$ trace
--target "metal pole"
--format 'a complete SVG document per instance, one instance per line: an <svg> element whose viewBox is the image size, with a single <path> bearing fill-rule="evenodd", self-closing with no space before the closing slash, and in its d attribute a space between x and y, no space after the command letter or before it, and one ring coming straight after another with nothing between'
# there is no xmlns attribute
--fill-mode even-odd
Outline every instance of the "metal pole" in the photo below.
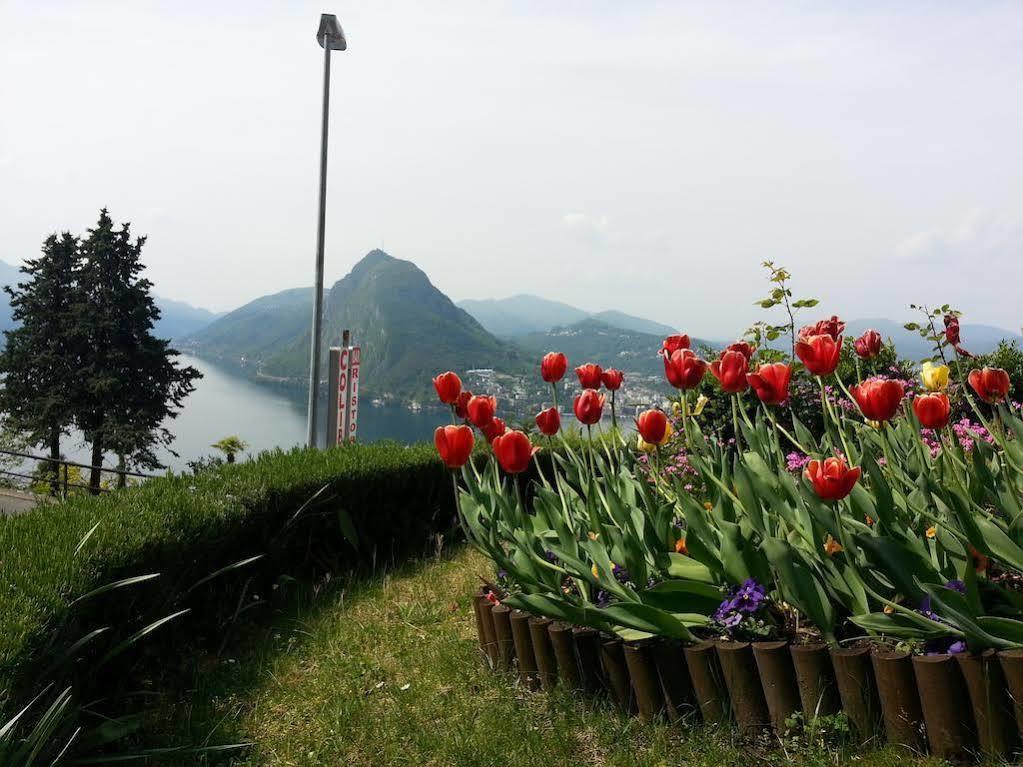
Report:
<svg viewBox="0 0 1023 767"><path fill-rule="evenodd" d="M308 447L316 447L316 434L320 356L320 343L322 328L322 302L323 292L325 217L328 132L330 68L330 42L324 38L323 114L322 119L319 200L319 210L316 261L316 277L313 300L312 328L308 406L307 441Z"/></svg>

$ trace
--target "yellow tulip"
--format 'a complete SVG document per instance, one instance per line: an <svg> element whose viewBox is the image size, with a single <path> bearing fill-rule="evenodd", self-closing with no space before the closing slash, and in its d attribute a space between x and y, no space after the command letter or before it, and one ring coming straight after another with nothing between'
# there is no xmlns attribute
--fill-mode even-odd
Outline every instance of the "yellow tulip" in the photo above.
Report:
<svg viewBox="0 0 1023 767"><path fill-rule="evenodd" d="M592 574L594 578L599 578L599 571L596 565L597 564L593 564L591 570Z"/></svg>
<svg viewBox="0 0 1023 767"><path fill-rule="evenodd" d="M936 526L932 526L927 529L925 534L928 539L932 539L936 538L937 530Z"/></svg>
<svg viewBox="0 0 1023 767"><path fill-rule="evenodd" d="M704 408L709 401L709 400L706 396L701 394L698 398L695 407L692 412L692 415L697 416L701 414Z"/></svg>
<svg viewBox="0 0 1023 767"><path fill-rule="evenodd" d="M657 445L650 443L646 442L640 435L637 439L637 446L640 451L647 453L653 453L656 449Z"/></svg>
<svg viewBox="0 0 1023 767"><path fill-rule="evenodd" d="M947 387L949 380L950 371L948 365L935 365L930 362L925 362L922 367L921 372L921 378L926 388L931 391L940 391Z"/></svg>

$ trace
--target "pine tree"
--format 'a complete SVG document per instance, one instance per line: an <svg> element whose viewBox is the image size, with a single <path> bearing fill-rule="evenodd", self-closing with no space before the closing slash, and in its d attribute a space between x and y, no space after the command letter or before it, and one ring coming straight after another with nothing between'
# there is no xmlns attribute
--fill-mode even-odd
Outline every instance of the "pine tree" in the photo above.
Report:
<svg viewBox="0 0 1023 767"><path fill-rule="evenodd" d="M166 419L174 417L201 374L194 367L178 367L174 359L179 353L151 332L160 313L151 294L152 282L140 276L143 266L140 259L145 237L132 238L129 223L116 230L106 209L102 210L97 224L81 243L82 264L79 297L76 309L84 337L79 374L82 380L74 408L76 423L92 446L90 489L98 493L100 485L100 465L107 450L117 454L121 468L130 465L159 468L153 448L170 444L174 436L163 426Z"/></svg>
<svg viewBox="0 0 1023 767"><path fill-rule="evenodd" d="M79 380L77 372L80 347L76 314L79 243L77 238L66 232L59 236L53 234L45 240L40 258L26 261L20 271L27 277L26 281L3 288L9 294L13 320L19 325L5 332L6 344L0 356L0 372L4 377L4 386L0 395L0 404L6 416L5 427L25 434L29 445L46 444L51 460L51 487L56 491L61 438L72 425L72 409Z"/></svg>

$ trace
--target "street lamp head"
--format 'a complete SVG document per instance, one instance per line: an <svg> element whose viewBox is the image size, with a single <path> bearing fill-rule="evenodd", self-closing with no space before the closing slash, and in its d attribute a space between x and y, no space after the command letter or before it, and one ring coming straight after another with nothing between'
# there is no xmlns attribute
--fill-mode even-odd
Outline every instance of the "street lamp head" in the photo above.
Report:
<svg viewBox="0 0 1023 767"><path fill-rule="evenodd" d="M345 36L337 17L333 14L321 14L319 28L316 36L319 44L322 48L326 44L332 50L345 51L347 46Z"/></svg>

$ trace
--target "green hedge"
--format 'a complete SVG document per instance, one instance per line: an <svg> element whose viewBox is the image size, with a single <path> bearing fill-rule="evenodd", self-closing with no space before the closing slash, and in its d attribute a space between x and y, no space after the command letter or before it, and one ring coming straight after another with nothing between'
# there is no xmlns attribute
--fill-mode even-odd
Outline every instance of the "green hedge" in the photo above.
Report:
<svg viewBox="0 0 1023 767"><path fill-rule="evenodd" d="M384 562L410 549L423 550L432 532L451 529L454 518L451 482L431 447L380 443L323 450L300 450L267 452L254 460L194 476L165 477L97 498L83 497L0 521L0 703L8 710L47 680L43 672L49 661L87 632L104 625L116 628L103 638L108 644L159 617L183 609L190 610L172 629L179 638L186 629L189 638L222 629L232 613L282 574L306 574L365 561ZM77 597L119 579L159 572L159 577L72 604ZM209 575L257 554L262 558L203 582ZM352 526L358 533L357 549L347 541Z"/></svg>

